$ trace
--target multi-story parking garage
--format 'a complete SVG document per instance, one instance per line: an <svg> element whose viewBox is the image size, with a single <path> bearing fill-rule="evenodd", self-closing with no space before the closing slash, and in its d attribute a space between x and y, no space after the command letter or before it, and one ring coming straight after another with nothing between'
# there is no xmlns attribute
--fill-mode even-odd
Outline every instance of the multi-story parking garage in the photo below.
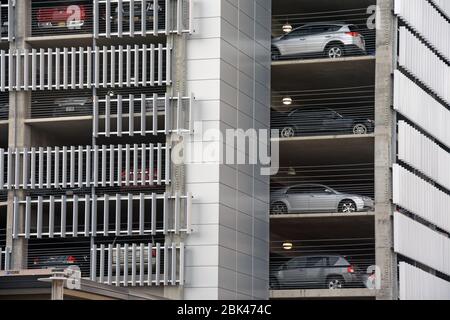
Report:
<svg viewBox="0 0 450 320"><path fill-rule="evenodd" d="M450 9L446 0L253 0L156 0L0 1L0 266L0 295L49 297L51 284L37 280L52 276L51 267L70 267L81 273L80 288L65 288L66 298L177 299L349 299L450 299L448 193L448 127L450 75ZM261 174L260 166L220 162L223 149L247 153L214 134L229 129L269 129L279 130L271 142L279 147L279 169L270 178ZM185 163L171 161L182 143L185 147Z"/></svg>

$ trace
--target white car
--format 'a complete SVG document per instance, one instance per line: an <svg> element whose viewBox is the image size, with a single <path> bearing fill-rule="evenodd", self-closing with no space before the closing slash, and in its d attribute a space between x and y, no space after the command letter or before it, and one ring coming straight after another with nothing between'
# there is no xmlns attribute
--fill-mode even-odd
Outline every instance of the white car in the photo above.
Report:
<svg viewBox="0 0 450 320"><path fill-rule="evenodd" d="M272 39L272 59L275 60L282 58L298 56L325 56L329 58L339 58L347 55L366 54L366 50L364 37L358 31L358 27L352 24L336 23L310 23L294 29L290 32L282 36Z"/></svg>

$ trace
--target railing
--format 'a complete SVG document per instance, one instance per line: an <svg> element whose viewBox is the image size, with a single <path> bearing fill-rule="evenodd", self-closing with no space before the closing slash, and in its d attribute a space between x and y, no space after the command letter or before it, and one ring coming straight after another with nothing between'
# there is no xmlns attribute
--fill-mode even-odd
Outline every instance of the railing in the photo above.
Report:
<svg viewBox="0 0 450 320"><path fill-rule="evenodd" d="M169 85L171 81L171 49L160 43L156 45L152 44L103 47L72 48L41 49L32 49L0 51L0 91L11 90L47 90L95 88L137 87Z"/></svg>
<svg viewBox="0 0 450 320"><path fill-rule="evenodd" d="M10 255L11 253L10 248L1 248L0 246L0 270L9 270L10 268Z"/></svg>
<svg viewBox="0 0 450 320"><path fill-rule="evenodd" d="M144 136L148 134L157 135L161 133L167 134L171 132L179 133L192 131L192 107L193 97L183 97L180 95L172 97L167 94L162 97L155 93L150 98L144 94L137 96L131 94L125 97L121 95L114 96L106 95L104 99L94 98L93 109L93 133L94 137L103 136L107 137L114 136L121 136L125 135L130 136L139 135ZM176 115L174 124L170 120L173 113ZM128 128L124 129L123 126L124 122L128 124ZM163 118L163 123L159 124L159 117Z"/></svg>
<svg viewBox="0 0 450 320"><path fill-rule="evenodd" d="M40 189L63 188L106 187L128 188L133 187L147 187L166 185L170 184L170 149L165 144L154 144L106 146L79 146L46 148L0 149L0 189Z"/></svg>
<svg viewBox="0 0 450 320"><path fill-rule="evenodd" d="M171 195L167 193L161 194L147 194L141 193L137 195L129 194L70 196L65 195L58 197L53 196L32 198L28 196L24 200L14 199L14 216L13 237L38 238L47 237L51 238L58 237L64 238L68 237L109 236L141 236L145 235L190 233L191 209L192 195L183 196L178 193ZM19 232L19 214L23 211L25 215L25 227L24 232Z"/></svg>
<svg viewBox="0 0 450 320"><path fill-rule="evenodd" d="M130 286L175 285L184 284L184 244L174 245L166 244L162 245L159 243L154 244L150 243L142 244L106 245L94 245L91 249L91 280L106 284L120 286Z"/></svg>
<svg viewBox="0 0 450 320"><path fill-rule="evenodd" d="M0 3L0 42L5 41L9 41L9 42L13 41L14 37L14 1L12 0L8 0L7 4Z"/></svg>
<svg viewBox="0 0 450 320"><path fill-rule="evenodd" d="M192 0L94 0L94 37L109 37L113 36L117 37L130 36L130 37L152 35L156 36L160 34L170 35L174 33L179 34L192 32Z"/></svg>

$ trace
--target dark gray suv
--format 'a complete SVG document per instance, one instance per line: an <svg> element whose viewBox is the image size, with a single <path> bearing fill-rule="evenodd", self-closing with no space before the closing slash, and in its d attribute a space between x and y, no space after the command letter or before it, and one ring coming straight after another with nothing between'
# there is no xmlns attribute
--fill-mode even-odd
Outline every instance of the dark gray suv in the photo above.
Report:
<svg viewBox="0 0 450 320"><path fill-rule="evenodd" d="M363 287L363 276L355 266L351 265L349 261L344 257L339 255L312 255L308 256L294 257L271 272L271 285L273 289L296 289L300 288L307 289L323 288L334 289L339 289L351 287Z"/></svg>

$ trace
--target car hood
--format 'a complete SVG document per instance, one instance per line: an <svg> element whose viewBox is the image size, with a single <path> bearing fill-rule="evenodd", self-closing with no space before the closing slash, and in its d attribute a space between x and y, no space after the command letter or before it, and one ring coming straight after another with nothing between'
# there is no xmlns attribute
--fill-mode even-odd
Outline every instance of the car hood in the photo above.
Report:
<svg viewBox="0 0 450 320"><path fill-rule="evenodd" d="M276 37L272 38L272 42L277 42L281 40L282 38L282 36L278 36L280 37Z"/></svg>

